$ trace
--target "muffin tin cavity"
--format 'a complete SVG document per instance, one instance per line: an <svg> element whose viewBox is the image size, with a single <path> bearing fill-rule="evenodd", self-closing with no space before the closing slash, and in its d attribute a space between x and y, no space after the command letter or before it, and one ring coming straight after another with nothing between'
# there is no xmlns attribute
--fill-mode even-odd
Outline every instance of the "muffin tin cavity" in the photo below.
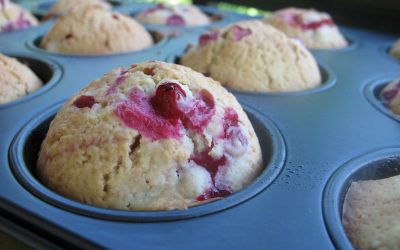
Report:
<svg viewBox="0 0 400 250"><path fill-rule="evenodd" d="M381 94L382 91L385 87L387 85L394 80L400 78L400 76L391 76L389 77L388 77L373 81L371 83L367 84L364 93L369 102L376 108L383 113L395 120L400 122L400 116L394 113L390 110Z"/></svg>
<svg viewBox="0 0 400 250"><path fill-rule="evenodd" d="M0 104L0 109L21 103L37 96L47 91L51 88L57 83L61 76L61 67L56 63L52 61L47 59L30 56L21 55L7 54L7 56L13 57L30 68L43 82L43 86L36 91L32 93L10 102L4 104Z"/></svg>
<svg viewBox="0 0 400 250"><path fill-rule="evenodd" d="M35 172L36 164L41 144L45 137L50 124L61 104L60 103L41 113L28 123L19 133L15 138L9 151L10 155L11 167L16 177L23 186L31 192L43 200L61 208L88 216L104 219L128 221L163 221L185 219L196 217L224 210L244 202L262 191L270 185L279 174L283 166L285 155L285 145L283 139L275 125L268 119L252 109L244 107L259 139L262 151L265 168L263 172L246 188L223 199L213 201L184 210L162 211L127 211L99 208L71 200L55 193L44 186L35 177Z"/></svg>
<svg viewBox="0 0 400 250"><path fill-rule="evenodd" d="M387 148L363 155L348 162L338 169L330 179L324 191L323 206L324 219L329 233L335 245L339 249L352 249L351 243L347 237L342 224L342 209L346 194L352 182L363 180L374 180L386 178L398 175L400 174L400 148Z"/></svg>
<svg viewBox="0 0 400 250"><path fill-rule="evenodd" d="M311 94L319 92L324 91L332 87L336 82L336 76L333 72L328 66L324 64L318 63L319 70L321 74L321 83L318 87L310 89L300 91L278 92L253 92L238 90L232 88L226 87L229 91L238 94L261 95L271 95L275 96L280 95L300 95ZM176 56L176 54L170 55L169 58L168 56L166 61L170 63L180 64L180 59L182 54L181 52L180 56Z"/></svg>
<svg viewBox="0 0 400 250"><path fill-rule="evenodd" d="M109 56L120 55L136 53L140 53L152 51L160 48L164 46L168 41L168 37L164 33L154 30L148 30L148 31L152 37L154 42L154 45L148 48L146 48L142 50L117 53L108 54L94 55L69 54L58 53L54 52L50 52L40 47L40 43L44 35L40 35L33 39L29 41L27 41L26 46L30 49L36 52L49 54L50 55L66 56L83 57L104 57Z"/></svg>

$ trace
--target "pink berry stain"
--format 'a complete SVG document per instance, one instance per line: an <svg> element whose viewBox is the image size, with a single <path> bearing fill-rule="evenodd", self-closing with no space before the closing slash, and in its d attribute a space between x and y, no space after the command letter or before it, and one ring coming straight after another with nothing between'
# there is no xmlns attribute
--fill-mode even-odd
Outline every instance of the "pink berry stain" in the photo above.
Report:
<svg viewBox="0 0 400 250"><path fill-rule="evenodd" d="M150 8L148 9L143 12L143 15L146 16L153 13L154 12L158 11L159 10L165 9L165 5L161 3L160 3L155 6L156 7Z"/></svg>
<svg viewBox="0 0 400 250"><path fill-rule="evenodd" d="M171 138L178 139L182 137L184 128L192 130L199 133L203 132L205 128L215 114L215 103L213 95L208 91L204 89L200 90L195 97L189 97L182 87L178 84L174 82L165 82L158 86L153 96L147 96L140 88L133 88L130 92L129 99L118 105L115 111L116 114L126 126L138 130L142 135L155 140ZM238 141L243 145L248 145L247 139L243 134L239 126L238 114L231 108L227 108L222 121L223 130L218 139L225 140L225 144L233 144ZM211 157L210 153L214 146L213 142L211 146L199 153L190 157L189 161L193 161L197 164L204 167L210 174L214 183L218 171L229 163L229 151L225 152L222 157L218 158ZM211 198L224 197L232 193L229 187L218 188L215 185L196 198L200 202Z"/></svg>
<svg viewBox="0 0 400 250"><path fill-rule="evenodd" d="M240 41L245 37L251 35L251 31L250 29L246 29L241 27L237 25L234 25L231 29L231 33L234 41Z"/></svg>
<svg viewBox="0 0 400 250"><path fill-rule="evenodd" d="M1 31L7 32L19 30L31 27L32 25L31 21L25 18L24 14L22 11L15 22L9 22L4 25L1 27Z"/></svg>
<svg viewBox="0 0 400 250"><path fill-rule="evenodd" d="M180 15L174 14L170 16L169 16L166 21L166 24L172 26L183 26L185 25L185 21L184 20Z"/></svg>
<svg viewBox="0 0 400 250"><path fill-rule="evenodd" d="M399 91L398 89L393 89L385 91L382 93L382 97L383 96L385 100L390 101L396 96Z"/></svg>
<svg viewBox="0 0 400 250"><path fill-rule="evenodd" d="M334 23L332 19L322 19L324 20L316 21L317 22L303 23L301 25L302 29L307 30L314 30L318 29L323 26L334 26Z"/></svg>
<svg viewBox="0 0 400 250"><path fill-rule="evenodd" d="M115 111L116 115L123 121L126 126L138 130L142 135L155 140L171 138L179 139L182 135L182 125L179 120L169 119L165 119L157 114L154 108L151 104L150 99L140 88L133 88L129 94L129 100L127 100L118 105Z"/></svg>
<svg viewBox="0 0 400 250"><path fill-rule="evenodd" d="M154 140L173 138L177 139L183 136L182 131L184 127L198 131L203 131L210 121L215 112L215 106L213 96L206 90L199 91L198 98L188 99L185 92L177 83L171 82L167 82L159 85L153 97L146 96L143 91L137 88L132 89L129 96L129 100L125 101L116 108L116 114L127 126L137 130L142 134Z"/></svg>
<svg viewBox="0 0 400 250"><path fill-rule="evenodd" d="M248 146L248 141L245 135L243 135L242 131L239 126L239 122L238 115L232 108L225 109L225 114L223 120L223 131L221 135L220 134L220 139L226 140L226 143L232 144L236 141L240 142L242 146ZM229 161L227 155L230 152L225 151L223 156L218 159L213 158L210 154L213 147L213 142L211 146L207 148L198 155L194 155L189 159L194 161L195 163L204 167L210 174L214 183L215 183L215 178L220 168L226 165ZM220 197L224 197L232 193L230 189L225 187L223 188L219 188L214 185L211 189L206 190L204 193L197 197L197 200L200 201L206 200L212 198Z"/></svg>
<svg viewBox="0 0 400 250"><path fill-rule="evenodd" d="M298 14L288 13L289 14L284 14L282 15L285 21L291 25L299 27L304 30L314 30L318 29L323 26L334 26L334 23L332 19L328 18L322 19L318 21L310 22L305 23L302 17L302 16Z"/></svg>
<svg viewBox="0 0 400 250"><path fill-rule="evenodd" d="M119 74L114 82L107 91L106 94L106 96L110 95L115 93L117 88L125 81L126 77L126 75L127 71L123 70L119 73Z"/></svg>
<svg viewBox="0 0 400 250"><path fill-rule="evenodd" d="M382 94L381 94L385 100L389 102L395 97L396 97L400 90L400 81L398 81L395 85L394 83L394 88L392 89L387 90L382 92Z"/></svg>
<svg viewBox="0 0 400 250"><path fill-rule="evenodd" d="M219 33L219 32L215 30L216 31L212 31L204 33L199 37L199 44L200 46L204 46L213 41L216 41L218 39Z"/></svg>
<svg viewBox="0 0 400 250"><path fill-rule="evenodd" d="M202 194L200 195L196 198L198 202L199 201L204 201L212 198L225 197L231 194L232 194L232 192L231 190L219 189L213 188L211 188L207 190Z"/></svg>
<svg viewBox="0 0 400 250"><path fill-rule="evenodd" d="M80 109L83 108L92 108L93 106L96 102L94 97L92 96L90 96L82 95L73 102L73 105Z"/></svg>

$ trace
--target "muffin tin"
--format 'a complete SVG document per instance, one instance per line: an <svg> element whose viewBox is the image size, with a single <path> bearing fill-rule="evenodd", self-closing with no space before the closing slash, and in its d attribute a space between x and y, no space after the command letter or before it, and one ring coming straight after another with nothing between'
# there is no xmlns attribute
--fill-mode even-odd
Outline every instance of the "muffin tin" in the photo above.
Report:
<svg viewBox="0 0 400 250"><path fill-rule="evenodd" d="M27 61L30 67L47 83L42 89L19 100L0 106L1 123L0 172L0 216L13 223L15 227L0 227L31 245L46 248L62 247L101 248L135 248L155 249L161 246L173 249L238 248L263 249L267 247L277 249L318 249L351 248L340 222L341 205L351 179L378 178L398 173L400 153L399 119L381 106L377 92L383 85L400 76L400 62L390 57L385 48L396 40L396 35L350 27L339 27L352 44L349 48L334 50L311 50L319 64L323 74L324 84L319 88L307 91L287 93L253 93L231 90L245 109L260 139L266 170L247 188L226 198L181 211L146 212L140 211L131 212L97 208L73 201L52 192L35 179L33 172L38 150L51 119L65 100L93 80L114 68L148 60L176 61L189 43L196 44L200 34L208 29L248 18L209 7L200 7L211 13L219 13L223 17L209 26L180 28L155 25L145 25L149 30L163 34L163 39L155 46L143 51L105 56L73 56L48 53L36 47L35 41L49 29L53 21L48 21L33 29L4 34L0 34L0 52ZM132 14L150 4L126 4L122 2L116 8L125 13ZM24 228L29 233L11 229Z"/></svg>

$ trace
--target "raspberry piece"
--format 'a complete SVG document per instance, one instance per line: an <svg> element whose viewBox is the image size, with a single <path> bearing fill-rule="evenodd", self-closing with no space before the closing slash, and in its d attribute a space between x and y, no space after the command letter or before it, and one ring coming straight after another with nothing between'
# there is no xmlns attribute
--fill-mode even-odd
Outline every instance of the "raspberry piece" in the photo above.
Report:
<svg viewBox="0 0 400 250"><path fill-rule="evenodd" d="M183 26L185 25L185 21L184 20L181 16L175 14L170 16L169 16L166 21L167 26L168 25L175 26Z"/></svg>
<svg viewBox="0 0 400 250"><path fill-rule="evenodd" d="M157 115L159 115L167 119L180 119L183 114L178 106L178 102L182 100L186 95L185 91L177 84L172 82L162 83L157 89L154 97L152 97L150 101Z"/></svg>
<svg viewBox="0 0 400 250"><path fill-rule="evenodd" d="M203 33L199 38L199 42L200 46L204 46L208 44L209 42L216 41L218 39L219 33L218 31L209 31L211 32Z"/></svg>
<svg viewBox="0 0 400 250"><path fill-rule="evenodd" d="M245 37L251 34L251 30L250 29L246 29L241 27L237 25L234 25L231 29L232 36L234 41L240 41Z"/></svg>
<svg viewBox="0 0 400 250"><path fill-rule="evenodd" d="M90 96L82 95L73 102L74 103L72 104L78 108L86 108L84 107L92 108L93 106L96 102L94 97L92 96Z"/></svg>
<svg viewBox="0 0 400 250"><path fill-rule="evenodd" d="M138 130L141 134L154 140L157 140L167 138L179 138L183 135L181 133L182 125L179 120L173 120L165 119L157 114L150 102L150 100L140 88L133 88L129 94L129 100L127 100L118 105L115 111L116 115L123 121L126 126Z"/></svg>

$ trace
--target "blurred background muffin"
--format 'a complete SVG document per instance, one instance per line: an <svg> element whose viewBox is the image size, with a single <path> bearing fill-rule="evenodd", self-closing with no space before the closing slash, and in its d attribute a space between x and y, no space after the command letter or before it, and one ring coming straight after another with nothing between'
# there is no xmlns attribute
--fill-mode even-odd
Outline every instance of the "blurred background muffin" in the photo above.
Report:
<svg viewBox="0 0 400 250"><path fill-rule="evenodd" d="M42 85L42 81L32 72L30 68L13 58L0 54L0 104L6 103L24 96L33 92L40 88Z"/></svg>
<svg viewBox="0 0 400 250"><path fill-rule="evenodd" d="M38 20L28 11L24 9L18 5L13 3L8 0L0 0L0 32L7 32L19 30L28 28L34 26L38 25Z"/></svg>
<svg viewBox="0 0 400 250"><path fill-rule="evenodd" d="M153 45L153 40L150 34L142 25L132 18L128 16L115 12L111 12L98 6L91 6L84 8L78 8L57 19L54 25L46 35L41 39L40 47L50 52L54 52L66 54L87 55L97 55L118 53L141 50L149 47Z"/></svg>
<svg viewBox="0 0 400 250"><path fill-rule="evenodd" d="M395 80L390 83L382 90L381 95L385 105L394 113L398 115L400 115L400 80L398 79L396 80Z"/></svg>
<svg viewBox="0 0 400 250"><path fill-rule="evenodd" d="M76 8L83 8L91 6L97 6L104 9L111 9L112 6L107 1L101 0L58 0L58 1L54 3L47 14L47 17L57 16L66 14L67 12Z"/></svg>
<svg viewBox="0 0 400 250"><path fill-rule="evenodd" d="M195 26L206 25L211 23L211 19L197 7L193 5L177 5L157 4L156 6L145 10L139 13L136 17L136 19L144 23L157 24L163 25L178 26Z"/></svg>
<svg viewBox="0 0 400 250"><path fill-rule="evenodd" d="M398 39L393 45L391 49L390 50L390 55L391 55L396 58L400 59L400 39Z"/></svg>
<svg viewBox="0 0 400 250"><path fill-rule="evenodd" d="M346 195L343 207L343 225L349 238L355 249L398 249L400 245L400 176L399 175L388 178L375 180L356 181L352 183Z"/></svg>
<svg viewBox="0 0 400 250"><path fill-rule="evenodd" d="M329 14L323 12L319 12L313 9L286 8L273 12L271 16L266 17L264 21L272 25L286 34L291 37L300 39L305 45L306 47L314 49L330 49L346 47L348 45L346 40L340 32L335 24Z"/></svg>
<svg viewBox="0 0 400 250"><path fill-rule="evenodd" d="M305 47L289 38L284 34L273 27L258 20L252 20L250 21L242 21L218 30L207 32L200 36L198 46L194 47L189 47L188 51L181 57L180 63L190 67L221 82L225 86L240 90L260 92L271 92L296 91L308 89L316 87L321 84L321 77L318 66L315 60Z"/></svg>

